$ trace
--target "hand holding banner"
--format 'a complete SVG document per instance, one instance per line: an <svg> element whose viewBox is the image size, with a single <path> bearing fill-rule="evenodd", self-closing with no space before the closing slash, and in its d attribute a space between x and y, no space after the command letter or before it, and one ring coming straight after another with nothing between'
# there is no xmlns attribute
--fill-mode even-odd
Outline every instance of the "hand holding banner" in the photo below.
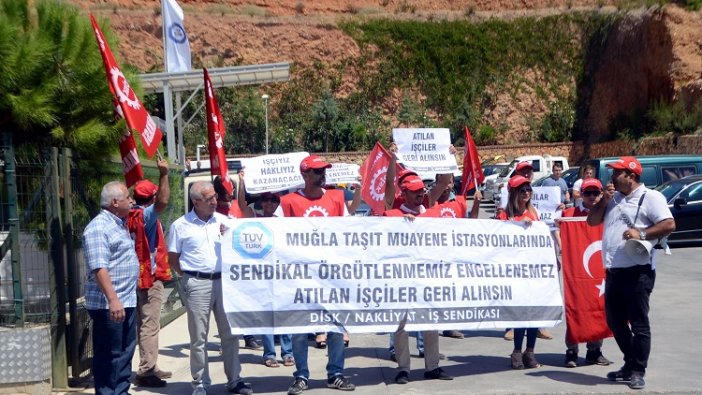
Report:
<svg viewBox="0 0 702 395"><path fill-rule="evenodd" d="M273 154L243 159L242 162L246 172L246 192L251 193L276 192L303 187L304 183L300 171L301 160L310 155L306 152L297 152L286 154Z"/></svg>

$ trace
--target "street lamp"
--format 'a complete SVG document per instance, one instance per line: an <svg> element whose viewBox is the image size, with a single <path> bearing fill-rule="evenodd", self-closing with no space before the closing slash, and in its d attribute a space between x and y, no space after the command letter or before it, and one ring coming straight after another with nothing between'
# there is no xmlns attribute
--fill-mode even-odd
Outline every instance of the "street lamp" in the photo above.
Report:
<svg viewBox="0 0 702 395"><path fill-rule="evenodd" d="M263 99L265 108L265 153L268 154L269 152L269 142L268 121L268 102L269 96L266 94L264 94L260 97Z"/></svg>

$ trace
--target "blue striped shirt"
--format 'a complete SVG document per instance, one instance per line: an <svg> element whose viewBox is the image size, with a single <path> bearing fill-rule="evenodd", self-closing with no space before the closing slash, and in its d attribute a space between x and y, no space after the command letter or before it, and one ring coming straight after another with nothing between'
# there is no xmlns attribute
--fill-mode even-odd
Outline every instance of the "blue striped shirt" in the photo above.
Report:
<svg viewBox="0 0 702 395"><path fill-rule="evenodd" d="M84 258L87 268L87 280L84 287L87 310L109 309L108 301L97 283L94 273L96 269L107 268L117 296L125 308L136 307L136 290L139 273L139 265L135 250L134 243L123 220L108 211L103 209L86 227L83 234L83 246Z"/></svg>

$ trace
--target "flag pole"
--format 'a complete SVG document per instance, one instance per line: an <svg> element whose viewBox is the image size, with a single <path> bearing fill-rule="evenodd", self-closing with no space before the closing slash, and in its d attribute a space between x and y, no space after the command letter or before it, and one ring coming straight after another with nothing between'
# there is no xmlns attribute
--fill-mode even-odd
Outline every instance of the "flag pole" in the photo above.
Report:
<svg viewBox="0 0 702 395"><path fill-rule="evenodd" d="M168 72L167 63L168 56L167 55L167 35L166 37L167 32L165 20L165 11L164 0L160 0L161 8L162 30L162 43L164 50L164 71Z"/></svg>

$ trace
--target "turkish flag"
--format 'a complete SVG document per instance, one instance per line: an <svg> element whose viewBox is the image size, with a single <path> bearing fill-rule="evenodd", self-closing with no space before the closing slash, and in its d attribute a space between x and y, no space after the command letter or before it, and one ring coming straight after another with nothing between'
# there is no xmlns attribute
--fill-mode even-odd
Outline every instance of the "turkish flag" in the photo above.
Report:
<svg viewBox="0 0 702 395"><path fill-rule="evenodd" d="M146 110L140 102L124 75L120 70L108 45L92 13L90 17L101 54L106 72L109 87L115 98L117 100L122 111L122 115L130 129L139 132L143 148L149 158L153 157L157 150L162 138L162 132L151 118Z"/></svg>
<svg viewBox="0 0 702 395"><path fill-rule="evenodd" d="M465 130L464 157L463 163L462 182L462 186L461 195L465 196L467 191L473 188L477 188L485 180L476 146L469 130L466 125Z"/></svg>
<svg viewBox="0 0 702 395"><path fill-rule="evenodd" d="M359 170L362 177L362 198L371 208L376 215L382 214L385 210L385 201L384 203L386 178L389 162L390 164L391 155L378 141ZM397 174L403 169L397 165ZM399 194L399 187L396 187L396 198Z"/></svg>
<svg viewBox="0 0 702 395"><path fill-rule="evenodd" d="M591 227L586 222L586 217L564 218L560 225L560 229L562 245L563 273L567 329L566 334L566 342L570 344L599 340L613 336L607 325L604 306L605 276L601 250L603 226Z"/></svg>
<svg viewBox="0 0 702 395"><path fill-rule="evenodd" d="M233 185L228 174L228 167L224 150L224 138L226 133L226 129L223 120L207 69L203 69L204 73L205 97L207 121L208 133L208 146L209 150L211 174L214 176L220 176L223 185L229 194L233 194Z"/></svg>
<svg viewBox="0 0 702 395"><path fill-rule="evenodd" d="M144 174L138 155L135 141L129 128L126 128L124 134L120 137L119 144L120 152L123 165L123 174L124 172L126 187L130 187L143 178ZM115 99L115 116L118 120L123 118L120 106L118 104Z"/></svg>

